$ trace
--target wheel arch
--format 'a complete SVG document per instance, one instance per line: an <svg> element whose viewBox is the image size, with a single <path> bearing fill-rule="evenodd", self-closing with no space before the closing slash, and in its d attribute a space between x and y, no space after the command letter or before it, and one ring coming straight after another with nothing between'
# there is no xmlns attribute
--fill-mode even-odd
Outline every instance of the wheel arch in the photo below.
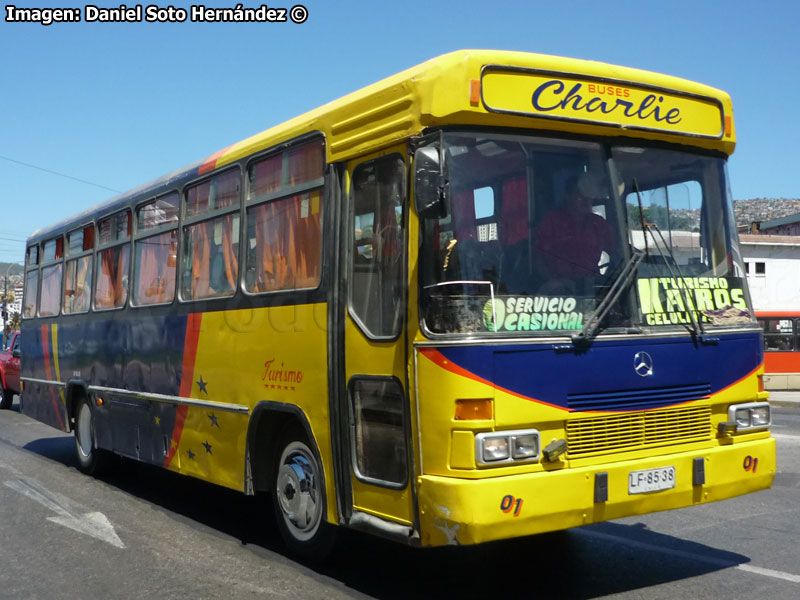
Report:
<svg viewBox="0 0 800 600"><path fill-rule="evenodd" d="M66 384L65 394L66 424L66 432L69 433L74 429L73 425L74 421L76 407L78 402L81 398L86 398L88 401L91 397L88 389L88 385L83 379L69 379Z"/></svg>
<svg viewBox="0 0 800 600"><path fill-rule="evenodd" d="M323 479L323 490L325 483L325 471L319 448L308 418L299 406L275 401L261 401L253 409L248 428L246 445L244 490L247 495L268 491L275 475L274 463L281 434L289 428L295 426L302 430L310 447L319 460Z"/></svg>

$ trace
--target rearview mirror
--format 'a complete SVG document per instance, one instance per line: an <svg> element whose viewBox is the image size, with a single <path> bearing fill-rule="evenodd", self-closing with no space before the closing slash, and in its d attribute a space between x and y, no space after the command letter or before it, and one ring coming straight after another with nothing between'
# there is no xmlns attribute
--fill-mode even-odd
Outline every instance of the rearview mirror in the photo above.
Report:
<svg viewBox="0 0 800 600"><path fill-rule="evenodd" d="M414 182L414 199L417 215L422 219L442 218L446 216L446 184L439 152L436 147L428 146L416 149L414 156L415 177Z"/></svg>

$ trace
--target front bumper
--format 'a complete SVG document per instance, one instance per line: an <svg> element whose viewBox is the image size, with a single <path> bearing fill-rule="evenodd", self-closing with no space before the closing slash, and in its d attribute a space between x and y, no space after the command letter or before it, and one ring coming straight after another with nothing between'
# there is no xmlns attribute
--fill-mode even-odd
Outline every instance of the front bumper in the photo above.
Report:
<svg viewBox="0 0 800 600"><path fill-rule="evenodd" d="M714 448L586 467L473 480L425 475L418 478L421 545L473 544L552 531L634 515L685 507L729 498L770 487L776 471L776 444L772 437L749 441L738 441ZM628 476L629 472L664 467L675 466L675 485L673 489L634 495L628 493ZM607 472L608 501L595 502L595 475ZM705 484L693 485L695 458L703 458Z"/></svg>

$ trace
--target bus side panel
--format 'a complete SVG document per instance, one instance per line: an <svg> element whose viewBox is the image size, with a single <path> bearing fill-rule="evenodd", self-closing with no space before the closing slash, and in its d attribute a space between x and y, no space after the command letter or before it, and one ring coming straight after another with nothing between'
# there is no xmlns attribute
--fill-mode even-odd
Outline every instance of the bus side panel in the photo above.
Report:
<svg viewBox="0 0 800 600"><path fill-rule="evenodd" d="M21 349L22 353L21 370L21 378L30 378L47 382L61 382L58 348L58 330L54 324L46 323L39 325L29 325L22 329ZM64 389L51 383L25 382L21 397L21 410L25 414L63 431L69 431L65 401Z"/></svg>
<svg viewBox="0 0 800 600"><path fill-rule="evenodd" d="M180 472L235 489L243 490L248 425L253 408L262 401L298 406L308 420L321 455L329 498L335 498L330 447L326 329L327 309L325 304L299 304L293 305L210 312L193 316L187 327L181 396L248 407L250 415L201 407L179 407L175 430L171 439L173 457L167 464L172 469L177 458ZM329 516L335 513L335 502L329 502Z"/></svg>
<svg viewBox="0 0 800 600"><path fill-rule="evenodd" d="M177 396L180 388L187 316L152 317L127 319L110 312L107 318L92 320L66 320L59 324L51 323L24 330L23 339L23 373L25 377L54 382L80 381L87 385ZM98 446L149 462L163 462L163 436L170 437L174 428L175 406L158 405L108 393L98 393L104 400L103 407L96 407ZM66 431L66 403L65 388L53 385L27 384L24 391L23 413Z"/></svg>
<svg viewBox="0 0 800 600"><path fill-rule="evenodd" d="M765 369L767 374L778 373L800 373L800 353L796 352L776 352L765 352Z"/></svg>
<svg viewBox="0 0 800 600"><path fill-rule="evenodd" d="M23 334L24 376L54 383L26 385L22 412L62 430L67 431L66 387L53 384L79 379L86 385L238 405L250 410L261 400L298 405L308 418L323 460L329 497L334 496L327 401L326 312L325 304L304 304L287 306L150 317L144 310L127 313L109 313L107 318L65 320L65 324L50 323L27 328ZM101 406L94 405L98 446L135 459L145 461L238 490L244 487L244 460L249 414L149 400L100 390L91 394L104 400Z"/></svg>

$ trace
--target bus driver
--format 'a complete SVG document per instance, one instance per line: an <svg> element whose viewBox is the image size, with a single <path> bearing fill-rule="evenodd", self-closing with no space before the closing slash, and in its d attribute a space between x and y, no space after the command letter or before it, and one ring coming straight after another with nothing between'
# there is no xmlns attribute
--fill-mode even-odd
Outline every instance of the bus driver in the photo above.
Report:
<svg viewBox="0 0 800 600"><path fill-rule="evenodd" d="M616 236L614 230L607 220L592 211L591 183L588 174L583 174L579 177L572 177L567 182L565 199L561 207L548 213L543 219L538 228L535 237L535 248L540 272L548 281L559 280L573 281L598 276L600 273L599 264L604 251L610 257L616 249Z"/></svg>

